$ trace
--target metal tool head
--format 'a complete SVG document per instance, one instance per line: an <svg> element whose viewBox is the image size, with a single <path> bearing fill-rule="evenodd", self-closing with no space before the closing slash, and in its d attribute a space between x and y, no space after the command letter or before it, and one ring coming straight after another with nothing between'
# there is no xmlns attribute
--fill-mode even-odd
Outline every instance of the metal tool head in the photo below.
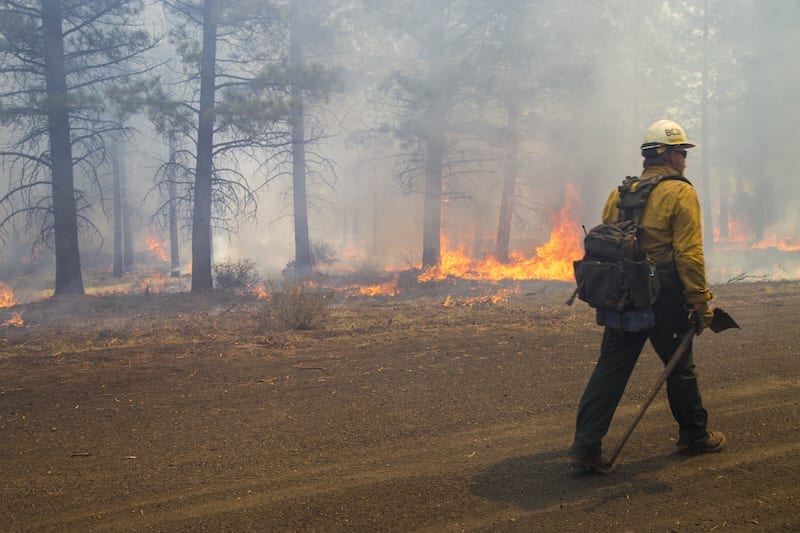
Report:
<svg viewBox="0 0 800 533"><path fill-rule="evenodd" d="M713 309L714 316L710 325L709 324L709 329L715 333L734 328L741 329L737 322L727 312L720 308L717 307Z"/></svg>

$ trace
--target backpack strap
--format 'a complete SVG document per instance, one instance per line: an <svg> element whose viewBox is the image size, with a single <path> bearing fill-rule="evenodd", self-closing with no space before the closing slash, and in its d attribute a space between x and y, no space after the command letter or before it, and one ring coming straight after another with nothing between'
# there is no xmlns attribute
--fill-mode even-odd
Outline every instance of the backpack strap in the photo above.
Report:
<svg viewBox="0 0 800 533"><path fill-rule="evenodd" d="M617 204L618 210L618 222L627 221L632 221L638 226L648 199L653 189L661 182L667 180L678 180L683 181L691 185L688 179L679 175L660 175L650 179L642 180L635 176L628 176L618 188L619 194L619 200Z"/></svg>

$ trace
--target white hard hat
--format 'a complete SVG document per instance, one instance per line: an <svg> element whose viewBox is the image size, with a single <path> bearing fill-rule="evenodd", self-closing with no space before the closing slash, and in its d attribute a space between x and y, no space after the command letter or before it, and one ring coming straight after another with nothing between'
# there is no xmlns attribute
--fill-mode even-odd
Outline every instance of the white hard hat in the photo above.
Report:
<svg viewBox="0 0 800 533"><path fill-rule="evenodd" d="M686 149L695 147L695 144L688 141L685 131L680 125L673 121L662 119L652 124L646 132L641 147L642 151L655 148L659 154L664 153L668 148Z"/></svg>

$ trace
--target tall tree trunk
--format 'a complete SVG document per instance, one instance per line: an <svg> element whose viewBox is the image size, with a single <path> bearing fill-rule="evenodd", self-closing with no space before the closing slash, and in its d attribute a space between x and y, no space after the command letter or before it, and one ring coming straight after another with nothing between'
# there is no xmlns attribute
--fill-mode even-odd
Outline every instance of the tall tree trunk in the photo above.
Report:
<svg viewBox="0 0 800 533"><path fill-rule="evenodd" d="M169 201L168 219L170 245L171 277L180 277L180 265L179 242L177 211L177 198L175 178L175 145L174 134L170 133L168 141L169 153L168 187Z"/></svg>
<svg viewBox="0 0 800 533"><path fill-rule="evenodd" d="M113 192L113 232L114 240L113 263L112 276L120 278L124 276L123 231L123 219L122 215L123 195L120 171L119 150L119 142L116 140L112 140L112 149L111 154L112 170Z"/></svg>
<svg viewBox="0 0 800 533"><path fill-rule="evenodd" d="M431 123L431 128L438 131L429 133L432 138L427 142L425 173L425 187L423 213L423 245L422 268L438 266L441 259L441 233L442 205L444 144L443 135L440 124Z"/></svg>
<svg viewBox="0 0 800 533"><path fill-rule="evenodd" d="M727 177L725 177L720 181L719 202L719 242L725 242L729 240L729 210L730 202L729 181Z"/></svg>
<svg viewBox="0 0 800 533"><path fill-rule="evenodd" d="M520 136L519 127L521 107L518 93L520 84L521 70L519 51L522 47L521 38L523 34L522 18L509 12L508 17L508 32L507 43L509 63L509 80L504 97L504 102L507 113L507 130L505 138L507 145L507 156L504 174L495 247L495 258L502 263L508 263L511 230L517 184L517 176L519 164L519 140Z"/></svg>
<svg viewBox="0 0 800 533"><path fill-rule="evenodd" d="M514 205L514 198L516 193L519 151L519 119L520 107L517 98L511 95L507 104L508 112L508 152L503 183L496 242L495 256L497 260L503 263L507 263L509 258L510 237Z"/></svg>
<svg viewBox="0 0 800 533"><path fill-rule="evenodd" d="M217 9L216 0L205 0L203 12L203 34L200 73L200 105L198 127L196 171L194 185L194 198L192 228L192 276L191 291L195 293L210 292L213 288L211 265L211 220L213 163L212 159L213 139L213 130L215 118L215 76L217 25Z"/></svg>
<svg viewBox="0 0 800 533"><path fill-rule="evenodd" d="M41 0L46 89L47 93L48 132L50 140L55 250L55 295L84 293L81 269L78 237L77 218L68 108L68 101L62 29L62 14L60 0Z"/></svg>
<svg viewBox="0 0 800 533"><path fill-rule="evenodd" d="M755 193L755 201L753 219L754 240L757 244L765 239L767 222L767 215L772 206L770 199L768 184L765 179L756 180L754 191ZM761 164L756 167L764 170L765 166L762 153L754 156ZM756 173L751 175L760 175Z"/></svg>
<svg viewBox="0 0 800 533"><path fill-rule="evenodd" d="M312 272L312 259L309 233L305 149L304 109L303 104L303 86L296 78L292 83L291 90L292 163L293 175L293 199L294 221L295 251L295 275L301 279L310 279ZM290 21L290 63L297 77L303 64L302 34L301 30L302 0L293 0L291 4Z"/></svg>
<svg viewBox="0 0 800 533"><path fill-rule="evenodd" d="M378 249L378 233L380 217L380 211L381 199L377 185L377 178L373 168L372 191L372 203L371 226L371 242L369 250L369 254L371 258L377 257Z"/></svg>
<svg viewBox="0 0 800 533"><path fill-rule="evenodd" d="M752 228L754 214L751 213L751 207L745 196L742 173L735 175L734 185L733 202L734 212L733 217L729 218L734 220L738 219L747 221L748 224L744 231L746 231ZM734 234L733 237L739 237L740 235Z"/></svg>
<svg viewBox="0 0 800 533"><path fill-rule="evenodd" d="M709 167L710 154L709 137L710 116L708 98L710 90L709 84L708 51L709 29L709 1L705 0L704 5L702 62L702 100L701 107L702 119L701 144L703 152L702 163L702 175L701 180L703 192L703 239L705 248L709 250L713 249L713 223Z"/></svg>
<svg viewBox="0 0 800 533"><path fill-rule="evenodd" d="M129 197L129 189L127 183L127 175L126 152L124 145L118 144L118 156L122 221L123 243L123 266L125 271L129 272L133 271L135 260L135 250L133 238L133 229L131 221L131 209Z"/></svg>
<svg viewBox="0 0 800 533"><path fill-rule="evenodd" d="M423 246L422 269L439 265L441 258L442 195L443 187L443 163L446 149L445 132L445 119L446 121L444 74L445 59L444 40L445 22L444 5L440 0L429 5L430 16L429 18L432 56L429 61L430 105L428 110L425 155L425 184L423 214Z"/></svg>

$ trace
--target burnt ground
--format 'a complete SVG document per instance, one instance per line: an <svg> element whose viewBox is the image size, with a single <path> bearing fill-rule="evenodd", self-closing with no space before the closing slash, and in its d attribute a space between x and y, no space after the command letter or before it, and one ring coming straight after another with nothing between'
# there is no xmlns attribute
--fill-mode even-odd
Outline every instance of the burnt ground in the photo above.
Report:
<svg viewBox="0 0 800 533"><path fill-rule="evenodd" d="M496 303L476 295L493 293L493 287L470 287L463 295L450 296L448 286L421 289L412 297L340 298L317 330L293 331L277 326L263 300L215 293L206 297L176 294L85 297L44 301L0 310L0 321L20 310L26 327L0 327L0 531L354 530L366 531L800 531L800 368L797 327L800 283L731 283L713 288L718 302L738 320L743 329L703 335L695 341L701 385L713 428L727 432L730 446L720 454L688 458L675 454L676 429L661 391L621 454L619 469L611 476L573 475L565 464L577 402L594 363L601 332L586 305L564 306L570 284L523 283L520 293ZM661 370L649 347L639 361L606 443L612 447L632 419Z"/></svg>

